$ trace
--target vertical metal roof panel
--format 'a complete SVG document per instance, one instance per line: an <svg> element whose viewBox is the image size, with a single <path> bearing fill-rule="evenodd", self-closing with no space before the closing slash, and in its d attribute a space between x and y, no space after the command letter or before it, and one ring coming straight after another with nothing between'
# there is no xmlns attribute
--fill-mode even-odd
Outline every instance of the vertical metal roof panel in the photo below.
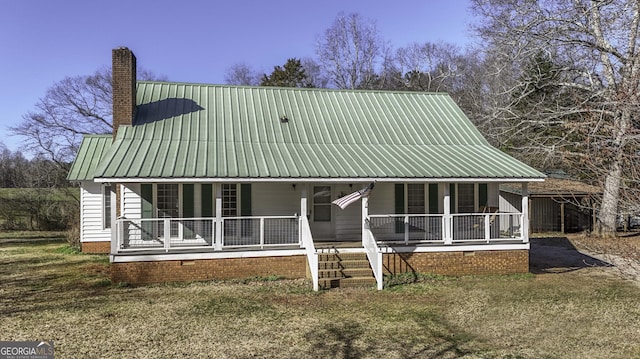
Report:
<svg viewBox="0 0 640 359"><path fill-rule="evenodd" d="M103 178L339 178L377 177L411 178L458 177L497 178L543 177L540 173L491 147L447 94L437 93L362 91L226 86L176 83L138 82L138 110L133 127L124 127L96 170L96 176ZM285 124L279 120L283 115L289 120Z"/></svg>
<svg viewBox="0 0 640 359"><path fill-rule="evenodd" d="M93 180L93 173L106 151L110 146L113 140L113 136L109 134L110 135L85 135L81 143L77 155L68 173L67 180L74 181Z"/></svg>

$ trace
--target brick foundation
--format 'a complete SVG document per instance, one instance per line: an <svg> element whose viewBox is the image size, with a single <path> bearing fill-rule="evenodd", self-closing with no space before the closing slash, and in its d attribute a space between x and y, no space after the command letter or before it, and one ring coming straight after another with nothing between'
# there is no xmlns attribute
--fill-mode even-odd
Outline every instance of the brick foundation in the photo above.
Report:
<svg viewBox="0 0 640 359"><path fill-rule="evenodd" d="M384 274L397 274L409 272L445 275L474 275L529 273L529 250L501 250L501 251L441 252L399 253L383 254L383 261Z"/></svg>
<svg viewBox="0 0 640 359"><path fill-rule="evenodd" d="M180 281L196 281L218 279L248 278L254 276L267 276L274 275L286 278L305 278L307 274L307 256L299 255L297 256L264 257L217 259L160 261L144 262L112 263L110 267L111 281L115 283L122 283L139 284Z"/></svg>
<svg viewBox="0 0 640 359"><path fill-rule="evenodd" d="M83 253L102 254L106 254L110 253L111 246L111 242L84 242L82 243L81 244L81 250Z"/></svg>

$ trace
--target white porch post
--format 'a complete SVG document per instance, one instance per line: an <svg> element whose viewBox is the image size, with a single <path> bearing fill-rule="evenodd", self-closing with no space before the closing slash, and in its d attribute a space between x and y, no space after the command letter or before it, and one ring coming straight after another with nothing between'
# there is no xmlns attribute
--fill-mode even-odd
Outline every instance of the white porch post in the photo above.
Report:
<svg viewBox="0 0 640 359"><path fill-rule="evenodd" d="M522 199L521 206L522 210L521 231L524 244L529 242L529 202L528 183L524 182L526 183L522 183Z"/></svg>
<svg viewBox="0 0 640 359"><path fill-rule="evenodd" d="M171 236L171 219L169 218L164 218L163 221L164 247L166 252L168 252L170 248Z"/></svg>
<svg viewBox="0 0 640 359"><path fill-rule="evenodd" d="M366 196L361 198L362 204L362 210L361 231L361 235L363 246L365 245L365 231L367 227L367 223L366 222L368 218L368 196L367 198Z"/></svg>
<svg viewBox="0 0 640 359"><path fill-rule="evenodd" d="M452 244L453 237L452 232L452 227L451 210L451 206L450 199L451 201L450 187L450 183L444 183L444 192L443 213L444 211L443 218L443 238L445 244Z"/></svg>
<svg viewBox="0 0 640 359"><path fill-rule="evenodd" d="M122 239L122 233L117 216L116 203L121 205L123 201L116 201L117 192L116 191L116 186L120 186L117 184L112 184L111 187L110 198L111 204L111 237L110 250L111 254L116 254L119 250L120 246L120 242ZM123 213L122 208L120 211L121 215ZM81 215L82 217L82 211L80 211ZM82 196L82 190L81 193Z"/></svg>
<svg viewBox="0 0 640 359"><path fill-rule="evenodd" d="M222 237L223 233L222 224L222 199L221 186L218 182L214 187L215 189L216 196L215 209L215 213L216 217L215 222L216 223L215 228L215 239L214 250L222 250Z"/></svg>
<svg viewBox="0 0 640 359"><path fill-rule="evenodd" d="M300 205L300 218L307 215L308 211L307 186L308 185L304 185L301 192ZM299 237L300 247L304 247L303 241L302 238L302 231L300 228L299 233Z"/></svg>

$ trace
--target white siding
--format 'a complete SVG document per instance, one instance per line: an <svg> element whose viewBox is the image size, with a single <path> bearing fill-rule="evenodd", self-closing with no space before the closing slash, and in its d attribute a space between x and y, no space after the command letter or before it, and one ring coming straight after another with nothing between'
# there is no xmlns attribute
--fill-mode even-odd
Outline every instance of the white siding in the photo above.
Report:
<svg viewBox="0 0 640 359"><path fill-rule="evenodd" d="M292 184L286 183L254 183L252 186L252 216L290 216L296 214L300 215L300 201L303 185L298 185L294 188Z"/></svg>
<svg viewBox="0 0 640 359"><path fill-rule="evenodd" d="M376 183L369 197L369 214L393 214L395 209L395 201L394 194L395 184L391 183Z"/></svg>
<svg viewBox="0 0 640 359"><path fill-rule="evenodd" d="M140 188L140 184L127 184L126 186L122 186L122 209L121 214L126 218L137 219L141 218L141 205Z"/></svg>
<svg viewBox="0 0 640 359"><path fill-rule="evenodd" d="M102 201L102 184L88 181L83 181L80 188L81 192L81 242L93 242L110 241L111 237L110 230L103 228Z"/></svg>
<svg viewBox="0 0 640 359"><path fill-rule="evenodd" d="M487 194L488 206L491 207L500 207L499 204L499 184L497 183L488 183L487 188Z"/></svg>
<svg viewBox="0 0 640 359"><path fill-rule="evenodd" d="M517 213L521 212L521 195L516 194L508 192L500 191L499 206L500 212Z"/></svg>

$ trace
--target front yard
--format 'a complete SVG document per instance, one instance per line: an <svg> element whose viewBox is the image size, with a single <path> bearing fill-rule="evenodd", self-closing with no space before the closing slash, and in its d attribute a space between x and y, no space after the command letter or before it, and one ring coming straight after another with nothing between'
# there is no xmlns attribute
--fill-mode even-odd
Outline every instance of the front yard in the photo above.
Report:
<svg viewBox="0 0 640 359"><path fill-rule="evenodd" d="M214 357L219 358L275 357L282 358L455 358L566 358L583 357L616 358L640 357L640 285L623 277L619 270L588 256L577 253L567 239L539 240L545 253L557 253L537 262L536 245L532 251L532 275L445 278L430 276L392 278L390 287L381 292L362 289L313 292L309 282L302 280L278 280L274 278L255 278L242 281L171 284L137 287L108 282L108 257L73 253L62 241L25 241L4 239L0 235L0 340L54 340L56 358ZM566 255L575 255L574 262L563 262Z"/></svg>

